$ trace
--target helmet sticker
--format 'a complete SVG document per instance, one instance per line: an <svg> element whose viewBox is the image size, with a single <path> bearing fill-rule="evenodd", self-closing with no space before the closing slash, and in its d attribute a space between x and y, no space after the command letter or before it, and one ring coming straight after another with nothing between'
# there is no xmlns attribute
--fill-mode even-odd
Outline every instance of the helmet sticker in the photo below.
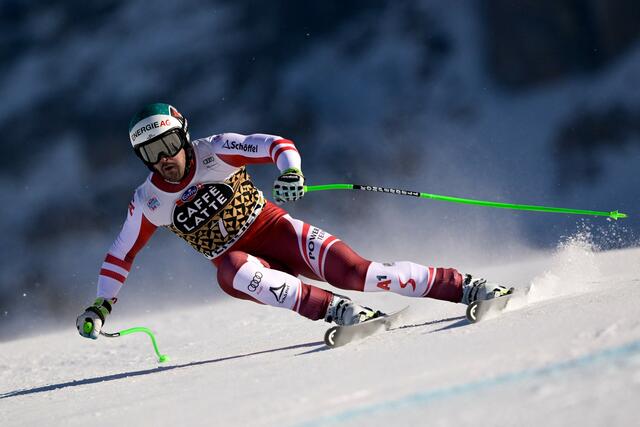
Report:
<svg viewBox="0 0 640 427"><path fill-rule="evenodd" d="M130 138L133 146L137 145L168 131L175 128L182 128L182 124L174 117L163 115L153 115L142 120L135 124L130 133Z"/></svg>

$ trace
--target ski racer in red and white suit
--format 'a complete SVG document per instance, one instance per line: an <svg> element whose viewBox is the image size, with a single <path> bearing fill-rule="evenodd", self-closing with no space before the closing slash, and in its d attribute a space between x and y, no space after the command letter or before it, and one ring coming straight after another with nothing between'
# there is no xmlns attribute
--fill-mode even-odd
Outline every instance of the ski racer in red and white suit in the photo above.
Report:
<svg viewBox="0 0 640 427"><path fill-rule="evenodd" d="M411 297L426 297L462 303L465 277L455 269L425 266L406 261L383 263L364 259L345 243L328 232L290 216L286 211L267 200L253 184L245 169L246 164L273 163L282 174L274 185L274 197L281 202L302 198L304 180L301 170L301 158L295 144L290 140L274 135L225 133L191 141L182 141L165 139L163 151L159 151L157 142L164 132L179 134L175 129L181 125L186 132L186 122L162 120L162 108L168 108L174 118L184 119L174 108L165 104L153 104L141 115L142 123L138 129L130 129L135 151L153 172L134 193L123 228L106 255L99 274L96 303L78 317L77 325L81 335L95 339L130 271L137 253L142 249L158 227L165 227L184 239L217 267L217 281L224 291L234 297L292 310L312 320L323 319L341 324L352 324L376 316L374 311L351 302L346 298L302 281L299 276L325 281L338 288L366 292L392 292ZM133 138L156 126L160 136L152 135L146 138L156 144L137 147ZM182 176L171 162L182 157L186 165ZM95 326L89 332L81 326L88 321Z"/></svg>

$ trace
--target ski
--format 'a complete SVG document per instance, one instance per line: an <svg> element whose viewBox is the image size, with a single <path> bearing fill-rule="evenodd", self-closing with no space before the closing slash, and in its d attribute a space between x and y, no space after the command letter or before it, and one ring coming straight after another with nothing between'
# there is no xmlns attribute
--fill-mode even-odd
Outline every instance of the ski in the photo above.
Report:
<svg viewBox="0 0 640 427"><path fill-rule="evenodd" d="M475 301L468 305L466 312L466 318L471 323L476 323L485 319L501 313L505 310L511 301L518 300L524 300L527 294L526 290L516 289L512 288L509 294L499 297L491 299Z"/></svg>
<svg viewBox="0 0 640 427"><path fill-rule="evenodd" d="M343 346L353 341L365 338L379 332L388 330L397 322L401 315L408 307L408 306L399 310L358 324L346 326L335 326L328 329L325 334L324 341L327 346L331 348Z"/></svg>

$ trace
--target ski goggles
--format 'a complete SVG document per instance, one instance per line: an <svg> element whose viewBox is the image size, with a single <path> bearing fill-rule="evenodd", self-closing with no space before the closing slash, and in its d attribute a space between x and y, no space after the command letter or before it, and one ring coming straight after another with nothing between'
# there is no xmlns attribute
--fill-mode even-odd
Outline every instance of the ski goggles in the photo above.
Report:
<svg viewBox="0 0 640 427"><path fill-rule="evenodd" d="M164 134L163 134L136 147L136 151L143 161L149 164L154 164L160 161L162 157L173 157L184 147L189 143L181 129L176 129Z"/></svg>

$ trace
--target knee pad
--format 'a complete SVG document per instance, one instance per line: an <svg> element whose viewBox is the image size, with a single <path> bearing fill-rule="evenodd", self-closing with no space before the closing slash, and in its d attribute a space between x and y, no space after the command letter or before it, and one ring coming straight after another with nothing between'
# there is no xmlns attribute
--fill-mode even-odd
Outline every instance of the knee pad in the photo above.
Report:
<svg viewBox="0 0 640 427"><path fill-rule="evenodd" d="M281 307L298 311L301 299L301 281L292 275L265 267L256 257L249 256L247 262L242 265L238 270L233 279L233 288L248 295L257 300L265 304L276 307Z"/></svg>

